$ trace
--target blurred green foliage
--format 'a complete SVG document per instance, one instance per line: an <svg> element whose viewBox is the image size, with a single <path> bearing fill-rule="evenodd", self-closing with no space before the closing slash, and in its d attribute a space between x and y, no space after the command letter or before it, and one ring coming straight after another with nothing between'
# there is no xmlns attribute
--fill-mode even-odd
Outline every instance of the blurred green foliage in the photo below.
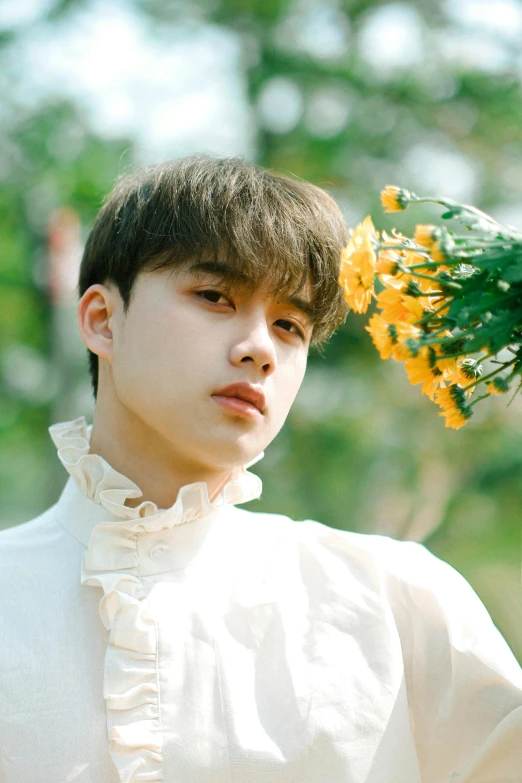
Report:
<svg viewBox="0 0 522 783"><path fill-rule="evenodd" d="M165 38L170 26L218 24L237 36L256 135L257 162L320 184L338 199L350 224L371 213L378 228L412 230L414 222L427 222L435 216L427 209L384 217L379 202L379 190L388 183L427 193L442 168L448 190L468 181L468 191L481 209L496 210L521 201L522 141L520 74L508 42L500 42L506 59L500 67L467 61L469 31L464 30L446 3L325 2L276 0L197 0L190 3L165 0L135 0L145 25ZM517 399L508 410L503 399L490 400L460 432L446 430L435 406L409 385L400 365L380 361L364 328L367 318L350 314L345 325L331 338L323 357L312 350L308 374L287 424L256 469L264 481L264 497L250 508L316 519L334 527L424 541L432 551L458 568L477 590L518 657L522 660L521 543L522 407ZM83 360L74 366L74 378L55 377L60 358L53 346L51 307L45 276L48 216L53 208L66 205L76 209L86 230L118 173L134 160L131 140L109 141L96 135L79 107L59 100L33 112L17 106L16 91L23 88L23 76L11 84L9 121L0 122L1 145L10 152L0 180L0 204L5 218L0 227L0 349L4 379L0 396L0 507L3 526L19 523L51 505L65 480L45 428L66 412L62 401L72 383L84 390L75 401L88 399L87 370ZM380 64L378 45L368 36L380 13L409 14L417 30L417 50ZM80 0L48 4L48 20L71 15L86 4ZM0 54L15 45L19 30L1 35ZM14 376L21 370L37 380L23 384ZM72 416L90 412L72 405Z"/></svg>

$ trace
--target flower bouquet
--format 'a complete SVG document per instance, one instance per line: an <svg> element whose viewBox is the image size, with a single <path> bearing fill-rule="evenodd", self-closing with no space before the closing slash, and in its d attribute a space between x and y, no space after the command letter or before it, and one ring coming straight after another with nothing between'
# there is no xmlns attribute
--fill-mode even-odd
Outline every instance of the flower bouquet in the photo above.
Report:
<svg viewBox="0 0 522 783"><path fill-rule="evenodd" d="M471 418L474 406L486 397L506 393L512 388L515 396L522 386L522 232L499 223L478 209L441 197L423 198L396 186L388 186L382 191L381 200L386 212L402 211L410 204L432 202L444 207L443 219L453 219L464 225L466 233L454 233L442 225L416 225L413 238L401 235L394 228L390 234L377 232L369 216L350 233L350 240L342 252L339 279L346 301L354 312L365 313L374 298L379 311L372 315L366 328L382 358L403 362L410 383L422 384L421 391L439 406L447 427L458 429ZM482 363L486 360L496 367L484 375ZM485 393L474 396L479 386Z"/></svg>

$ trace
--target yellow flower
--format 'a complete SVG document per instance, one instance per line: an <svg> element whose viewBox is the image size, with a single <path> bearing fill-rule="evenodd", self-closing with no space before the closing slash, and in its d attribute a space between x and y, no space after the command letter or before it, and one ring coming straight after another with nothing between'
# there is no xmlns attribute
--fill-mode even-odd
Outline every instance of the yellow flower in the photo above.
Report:
<svg viewBox="0 0 522 783"><path fill-rule="evenodd" d="M435 394L435 401L442 409L439 415L445 417L445 426L457 429L461 427L471 418L472 410L465 402L465 395L462 388L459 385L454 384L438 390Z"/></svg>
<svg viewBox="0 0 522 783"><path fill-rule="evenodd" d="M430 250L432 260L438 263L443 263L447 259L447 255L444 248L439 240L438 240L433 243Z"/></svg>
<svg viewBox="0 0 522 783"><path fill-rule="evenodd" d="M457 429L461 428L467 422L471 416L471 411L470 415L466 415L457 409L448 410L442 411L438 414L446 419L445 426L450 428Z"/></svg>
<svg viewBox="0 0 522 783"><path fill-rule="evenodd" d="M443 379L451 384L457 384L464 388L468 386L474 381L464 371L460 360L454 359L448 359L439 363L439 368L443 370ZM470 389L466 389L465 394L469 396L473 394L475 388L473 385Z"/></svg>
<svg viewBox="0 0 522 783"><path fill-rule="evenodd" d="M409 198L409 193L402 189L388 184L381 193L381 202L385 212L389 213L404 210L408 204Z"/></svg>
<svg viewBox="0 0 522 783"><path fill-rule="evenodd" d="M451 297L439 296L435 296L430 298L430 302L432 302L434 307L438 310L437 318L445 316L449 311L453 298Z"/></svg>
<svg viewBox="0 0 522 783"><path fill-rule="evenodd" d="M382 359L387 359L391 357L393 351L394 345L397 341L396 333L394 327L386 322L380 315L374 314L370 319L368 324L365 328L370 334L373 342L378 351Z"/></svg>
<svg viewBox="0 0 522 783"><path fill-rule="evenodd" d="M434 352L433 355L433 360L436 364L437 368L442 372L451 371L455 364L455 358L446 358L439 345L433 347ZM440 333L439 338L449 338L453 336L450 331L448 329L441 334ZM468 381L466 383L467 386Z"/></svg>
<svg viewBox="0 0 522 783"><path fill-rule="evenodd" d="M414 279L417 284L423 293L437 292L440 288L436 280L428 280L423 277L417 276L417 273L431 277L439 271L429 267L423 267L410 271L410 279ZM433 260L420 253L410 250L405 250L403 263L407 268L416 265L429 263Z"/></svg>
<svg viewBox="0 0 522 783"><path fill-rule="evenodd" d="M417 342L421 336L422 330L410 323L403 322L395 325L397 338L393 353L394 358L398 361L406 361L415 357L419 353L420 347L413 345L409 341Z"/></svg>
<svg viewBox="0 0 522 783"><path fill-rule="evenodd" d="M424 254L418 251L409 249L404 249L404 257L403 264L406 266L431 263L432 259L428 257L427 252ZM433 274L433 270L427 267L418 270L429 275ZM410 274L414 275L417 270L413 270Z"/></svg>
<svg viewBox="0 0 522 783"><path fill-rule="evenodd" d="M384 229L381 235L383 244L389 245L389 244L398 246L398 250L404 249L407 245L409 241L409 238L399 232L393 227L389 235Z"/></svg>
<svg viewBox="0 0 522 783"><path fill-rule="evenodd" d="M379 275L385 274L383 275L395 276L397 273L397 263L400 261L400 257L398 253L392 250L387 249L380 251L377 259L376 268Z"/></svg>
<svg viewBox="0 0 522 783"><path fill-rule="evenodd" d="M374 281L376 273L376 262L375 245L377 234L369 216L352 231L349 242L342 251L338 282L343 289L345 300L354 311L360 313L365 313L374 295Z"/></svg>
<svg viewBox="0 0 522 783"><path fill-rule="evenodd" d="M490 395L499 395L503 393L500 389L498 389L496 385L492 382L490 382L487 386L487 393Z"/></svg>
<svg viewBox="0 0 522 783"><path fill-rule="evenodd" d="M487 393L490 395L500 395L509 391L509 385L505 379L500 377L495 377L491 382L487 384Z"/></svg>
<svg viewBox="0 0 522 783"><path fill-rule="evenodd" d="M405 367L409 380L412 385L423 384L421 391L433 401L436 391L443 383L443 373L439 368L435 360L436 353L433 348L426 346L422 346L417 357L406 360Z"/></svg>
<svg viewBox="0 0 522 783"><path fill-rule="evenodd" d="M397 279L383 274L380 279L387 287L377 297L378 306L382 309L382 317L389 323L396 324L402 322L414 323L424 316L425 308L420 300L408 295L404 293L407 283L404 279Z"/></svg>
<svg viewBox="0 0 522 783"><path fill-rule="evenodd" d="M373 275L366 275L358 269L352 269L346 271L344 275L343 286L345 300L353 311L359 313L366 313L369 305L374 294Z"/></svg>
<svg viewBox="0 0 522 783"><path fill-rule="evenodd" d="M378 307L382 309L382 316L388 323L396 323L403 319L404 317L403 295L401 289L397 289L390 287L388 287L378 295L377 300Z"/></svg>
<svg viewBox="0 0 522 783"><path fill-rule="evenodd" d="M435 225L424 225L420 224L415 227L414 238L417 244L421 245L428 248L432 247L436 239L438 233L440 233Z"/></svg>

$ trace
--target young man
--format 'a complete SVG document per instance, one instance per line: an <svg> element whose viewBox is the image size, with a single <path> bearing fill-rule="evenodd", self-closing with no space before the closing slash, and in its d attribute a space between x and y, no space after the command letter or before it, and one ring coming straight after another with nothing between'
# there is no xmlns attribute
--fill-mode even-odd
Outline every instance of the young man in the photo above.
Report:
<svg viewBox="0 0 522 783"><path fill-rule="evenodd" d="M316 521L295 522L281 515L251 512L235 506L260 496L261 480L248 470L281 429L303 379L309 346L324 340L347 315L336 275L346 231L337 205L320 189L237 160L198 156L142 170L120 182L107 200L88 239L80 273L79 329L89 353L96 404L92 432L83 418L51 426L51 435L70 478L58 502L40 517L0 535L1 646L0 783L127 783L159 781L190 783L518 783L522 780L522 671L473 590L457 572L418 544L334 530Z"/></svg>

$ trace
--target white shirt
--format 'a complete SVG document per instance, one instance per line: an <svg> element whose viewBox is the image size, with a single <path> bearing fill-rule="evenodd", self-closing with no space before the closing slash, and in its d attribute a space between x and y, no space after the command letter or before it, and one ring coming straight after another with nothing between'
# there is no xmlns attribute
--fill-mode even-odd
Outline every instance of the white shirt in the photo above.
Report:
<svg viewBox="0 0 522 783"><path fill-rule="evenodd" d="M70 477L58 503L38 518L0 534L0 783L126 783L164 781L171 783L520 783L522 779L522 670L475 593L462 576L419 544L334 530L314 521L295 522L282 515L248 512L233 505L260 496L260 479L242 467L211 503L204 482L183 486L173 507L162 511L148 501L133 509L124 500L142 495L137 487L96 455L89 454L89 429L82 418L51 427L51 434Z"/></svg>

